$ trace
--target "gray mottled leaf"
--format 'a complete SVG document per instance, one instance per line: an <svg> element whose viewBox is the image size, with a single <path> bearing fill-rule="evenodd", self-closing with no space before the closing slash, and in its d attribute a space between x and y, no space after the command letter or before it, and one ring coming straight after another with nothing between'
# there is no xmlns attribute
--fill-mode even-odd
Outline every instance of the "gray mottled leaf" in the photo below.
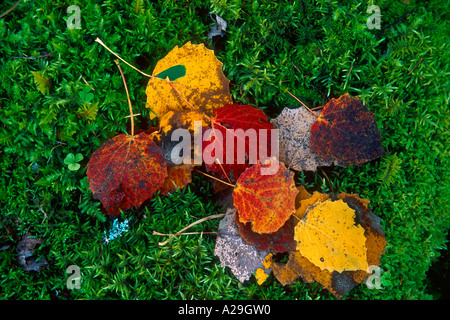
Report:
<svg viewBox="0 0 450 320"><path fill-rule="evenodd" d="M214 254L219 257L222 267L228 266L236 277L241 283L250 279L251 275L259 268L264 269L266 273L271 272L263 266L264 257L265 258L269 252L262 251L258 251L254 246L246 244L238 232L238 228L236 222L236 208L232 209L228 209L224 217L219 224L218 234Z"/></svg>
<svg viewBox="0 0 450 320"><path fill-rule="evenodd" d="M299 171L316 171L318 166L331 166L332 163L325 162L320 160L317 154L316 154L310 150L310 144L311 136L310 129L316 118L303 107L292 109L284 108L281 114L276 118L271 120L271 122L275 128L279 129L279 160L284 163L290 168Z"/></svg>

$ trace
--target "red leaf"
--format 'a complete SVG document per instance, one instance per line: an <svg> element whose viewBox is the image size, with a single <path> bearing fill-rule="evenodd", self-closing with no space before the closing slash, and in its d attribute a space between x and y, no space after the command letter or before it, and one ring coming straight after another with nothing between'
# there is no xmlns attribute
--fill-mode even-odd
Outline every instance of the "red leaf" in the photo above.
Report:
<svg viewBox="0 0 450 320"><path fill-rule="evenodd" d="M273 128L273 125L267 121L267 115L261 110L249 105L239 105L235 104L231 105L228 104L223 107L218 109L214 111L216 115L214 119L217 122L227 127L235 129L240 128L245 130L250 128L257 129L267 129L269 130Z"/></svg>
<svg viewBox="0 0 450 320"><path fill-rule="evenodd" d="M217 130L223 138L221 142L219 139L211 138L212 141L203 142L203 151L207 148L212 148L222 150L223 160L211 159L212 164L205 164L208 171L216 173L219 177L224 178L227 176L235 181L245 169L258 160L266 160L260 158L260 154L270 156L267 151L270 151L271 131L273 125L267 121L267 117L263 111L248 105L234 105L226 105L223 107L215 110L215 117L211 119L211 126L213 130ZM227 134L234 142L232 148L227 149ZM243 132L255 137L256 141L252 140L242 134ZM264 137L261 131L262 129L266 130L266 136ZM217 154L214 151L211 155L216 158ZM238 163L239 157L243 157L243 160ZM250 129L254 130L254 136L249 130ZM244 148L237 148L240 144ZM242 132L236 132L240 128ZM261 143L260 139L266 140ZM227 155L229 159L227 162Z"/></svg>
<svg viewBox="0 0 450 320"><path fill-rule="evenodd" d="M120 210L125 210L135 206L139 206L146 200L152 197L154 193L163 186L167 172L166 163L160 153L160 149L144 132L131 137L125 134L121 134L107 141L92 155L88 165L87 173L89 186L95 198L100 200L108 213L113 216L119 215Z"/></svg>

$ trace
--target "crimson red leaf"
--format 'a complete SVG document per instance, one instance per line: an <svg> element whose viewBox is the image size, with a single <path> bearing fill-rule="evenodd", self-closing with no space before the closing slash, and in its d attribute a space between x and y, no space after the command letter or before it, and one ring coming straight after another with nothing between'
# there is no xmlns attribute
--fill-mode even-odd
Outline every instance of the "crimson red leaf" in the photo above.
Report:
<svg viewBox="0 0 450 320"><path fill-rule="evenodd" d="M214 150L221 150L223 156L222 161L216 159L218 156L216 152L212 152L213 159L206 166L207 170L215 173L222 178L229 177L233 180L237 179L243 171L258 160L264 161L260 155L270 157L271 139L271 129L273 129L273 125L267 121L267 117L263 111L248 105L228 105L214 111L216 116L211 119L211 127L219 132L222 140L214 138L203 143L203 152L207 148L214 148ZM229 142L233 141L233 145L228 146L227 141L227 134Z"/></svg>

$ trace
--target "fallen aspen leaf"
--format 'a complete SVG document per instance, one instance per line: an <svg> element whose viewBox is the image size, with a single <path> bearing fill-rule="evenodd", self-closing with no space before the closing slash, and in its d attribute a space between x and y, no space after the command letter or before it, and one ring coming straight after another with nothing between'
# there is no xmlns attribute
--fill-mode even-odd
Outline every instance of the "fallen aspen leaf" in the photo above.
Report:
<svg viewBox="0 0 450 320"><path fill-rule="evenodd" d="M173 156L174 148L179 148L181 144L187 143L187 148L183 151L182 164L194 165L195 153L197 153L201 158L201 151L200 146L196 146L195 139L202 138L202 136L198 137L195 136L196 132L195 124L198 124L198 133L200 136L202 132L202 128L208 125L202 113L194 110L186 110L184 111L168 111L160 120L160 143L163 150L163 155L167 162L171 165L174 160ZM178 139L174 139L175 135L174 132L180 132L179 129L187 130L191 134L187 137L190 139L185 141L185 134L181 135ZM187 154L183 153L190 151L190 161L188 161ZM180 149L175 157L179 157L181 151ZM174 163L178 165L181 163Z"/></svg>
<svg viewBox="0 0 450 320"><path fill-rule="evenodd" d="M258 250L265 251L272 253L278 253L291 251L295 250L296 245L294 239L294 228L297 222L296 218L292 216L285 223L285 224L276 231L272 233L257 233L251 230L252 227L250 222L244 224L237 220L236 222L238 226L239 233L246 242L248 244L255 246Z"/></svg>
<svg viewBox="0 0 450 320"><path fill-rule="evenodd" d="M295 205L296 209L298 209L300 205L301 201L305 200L312 197L312 194L309 193L303 185L299 185L301 186L297 186L298 193L295 200Z"/></svg>
<svg viewBox="0 0 450 320"><path fill-rule="evenodd" d="M224 217L219 224L218 232L214 254L220 258L222 268L228 266L236 277L241 283L250 279L251 275L259 268L264 268L263 262L268 253L257 250L254 246L246 244L239 234L236 222L236 209L228 209Z"/></svg>
<svg viewBox="0 0 450 320"><path fill-rule="evenodd" d="M219 131L219 135L222 139L211 138L203 143L203 150L210 148L215 150L211 154L212 159L205 160L207 170L216 174L221 178L229 178L234 181L243 173L245 169L258 161L263 162L271 156L271 132L273 125L267 121L267 115L261 110L249 105L228 104L214 111L214 115L211 119L211 129ZM217 150L222 155L217 159ZM210 153L204 153L205 158ZM215 133L213 130L209 133Z"/></svg>
<svg viewBox="0 0 450 320"><path fill-rule="evenodd" d="M44 267L48 267L49 265L45 257L41 257L37 258L34 255L34 248L38 245L42 244L42 240L38 238L33 238L29 236L31 236L28 232L16 245L17 256L17 260L18 264L22 266L25 271L34 271L38 272Z"/></svg>
<svg viewBox="0 0 450 320"><path fill-rule="evenodd" d="M168 176L166 178L163 185L160 190L161 194L168 194L173 192L178 189L183 189L187 184L191 183L192 179L191 173L194 166L188 165L181 165L179 166L167 167Z"/></svg>
<svg viewBox="0 0 450 320"><path fill-rule="evenodd" d="M96 199L100 200L109 215L116 216L123 210L140 205L146 200L152 197L155 192L163 186L167 173L166 163L161 154L160 148L144 133L133 136L129 136L126 134L120 134L107 141L96 151L92 155L88 164L87 172L89 187Z"/></svg>
<svg viewBox="0 0 450 320"><path fill-rule="evenodd" d="M367 270L368 266L367 261L367 249L365 245L366 239L364 235L364 228L360 225L355 225L355 211L351 209L348 205L341 200L335 201L327 200L310 207L295 228L295 239L297 242L297 250L305 257L314 264L322 269L340 272L346 271Z"/></svg>
<svg viewBox="0 0 450 320"><path fill-rule="evenodd" d="M278 163L278 167L276 174L266 175L261 174L261 168L268 167L272 165L276 166L277 164L273 163L267 163L263 166L258 160L258 163L247 169L241 175L237 181L236 186L233 192L234 205L238 210L238 216L241 223L251 222L252 231L259 233L270 233L275 232L282 227L295 211L295 199L298 192L294 182L294 173L286 168L283 163Z"/></svg>
<svg viewBox="0 0 450 320"><path fill-rule="evenodd" d="M339 299L346 294L354 287L365 280L371 273L366 269L351 271L345 271L339 272L335 270L331 271L326 269L322 269L303 256L301 251L290 251L288 263L282 263L273 261L272 256L268 256L269 262L265 267L272 269L274 275L282 285L287 285L296 282L299 276L307 283L319 282L337 298ZM381 256L384 252L386 243L385 236L382 230L381 219L372 213L368 205L368 200L362 199L354 194L349 194L343 193L332 198L335 200L340 199L348 205L355 213L355 219L354 224L364 227L365 246L367 249L367 266L379 266L381 261Z"/></svg>
<svg viewBox="0 0 450 320"><path fill-rule="evenodd" d="M162 59L158 61L153 72L153 76L148 83L146 90L147 98L147 102L146 106L151 109L150 119L163 116L169 111L197 110L207 115L211 115L213 110L223 106L224 104L232 103L232 99L229 89L229 81L223 73L222 68L223 64L215 57L213 51L205 48L204 44L196 45L189 42L180 48L177 46L173 49Z"/></svg>
<svg viewBox="0 0 450 320"><path fill-rule="evenodd" d="M311 126L311 143L310 147L313 152L317 153L321 161L333 161L335 165L346 167L350 165L360 165L363 163L385 155L385 152L381 144L379 131L375 119L375 115L369 111L359 98L355 97L350 97L347 93L336 99L332 99L323 108L320 115Z"/></svg>
<svg viewBox="0 0 450 320"><path fill-rule="evenodd" d="M276 118L270 121L279 131L279 160L285 163L290 168L294 170L301 171L307 170L312 171L316 171L318 166L330 166L333 162L321 160L317 154L311 151L310 146L311 134L310 130L312 125L316 119L305 107L299 107L301 108L292 109L284 108L280 115Z"/></svg>
<svg viewBox="0 0 450 320"><path fill-rule="evenodd" d="M302 219L308 208L313 206L318 203L323 202L329 199L329 197L327 194L316 192L315 192L307 198L305 198L298 202L298 206L296 206L296 211L295 215L299 220Z"/></svg>

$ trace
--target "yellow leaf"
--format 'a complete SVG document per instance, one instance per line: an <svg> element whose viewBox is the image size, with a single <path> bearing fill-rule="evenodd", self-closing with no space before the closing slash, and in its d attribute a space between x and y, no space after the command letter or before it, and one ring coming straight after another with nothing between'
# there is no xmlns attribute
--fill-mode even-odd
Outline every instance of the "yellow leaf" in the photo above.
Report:
<svg viewBox="0 0 450 320"><path fill-rule="evenodd" d="M362 270L367 270L368 266L367 259L366 237L364 235L364 228L360 225L355 225L355 211L349 207L346 203L341 200L336 201L326 200L308 209L302 219L295 228L295 235L294 237L297 242L297 250L311 262L322 270L326 269L331 272L335 270L338 272Z"/></svg>
<svg viewBox="0 0 450 320"><path fill-rule="evenodd" d="M205 48L203 44L195 45L189 42L180 48L177 46L158 62L153 72L153 76L146 87L147 101L146 106L153 110L149 117L153 120L156 116L163 117L168 111L195 110L199 110L207 115L211 115L213 110L233 102L229 89L229 81L223 73L222 68L223 64L215 57L213 51Z"/></svg>
<svg viewBox="0 0 450 320"><path fill-rule="evenodd" d="M167 134L177 128L182 128L194 132L194 127L195 121L202 121L202 127L209 125L205 120L202 113L194 110L194 111L175 112L171 111L167 112L160 120L160 127L162 133Z"/></svg>
<svg viewBox="0 0 450 320"><path fill-rule="evenodd" d="M314 192L312 196L307 197L309 196L307 194L303 193L303 196L297 196L296 201L296 208L297 210L295 214L298 219L302 219L308 208L311 207L320 202L326 201L329 197L327 194L317 193L319 192ZM299 188L300 192L302 192L304 192L300 189Z"/></svg>
<svg viewBox="0 0 450 320"><path fill-rule="evenodd" d="M255 272L255 277L257 281L258 285L260 285L265 282L265 280L269 277L270 273L268 270L270 270L271 263L272 259L272 254L269 253L265 258L263 262L263 264L264 268L258 268Z"/></svg>
<svg viewBox="0 0 450 320"><path fill-rule="evenodd" d="M257 281L258 285L260 285L265 282L265 281L269 276L269 275L265 273L264 269L260 268L258 268L255 273L255 277Z"/></svg>

